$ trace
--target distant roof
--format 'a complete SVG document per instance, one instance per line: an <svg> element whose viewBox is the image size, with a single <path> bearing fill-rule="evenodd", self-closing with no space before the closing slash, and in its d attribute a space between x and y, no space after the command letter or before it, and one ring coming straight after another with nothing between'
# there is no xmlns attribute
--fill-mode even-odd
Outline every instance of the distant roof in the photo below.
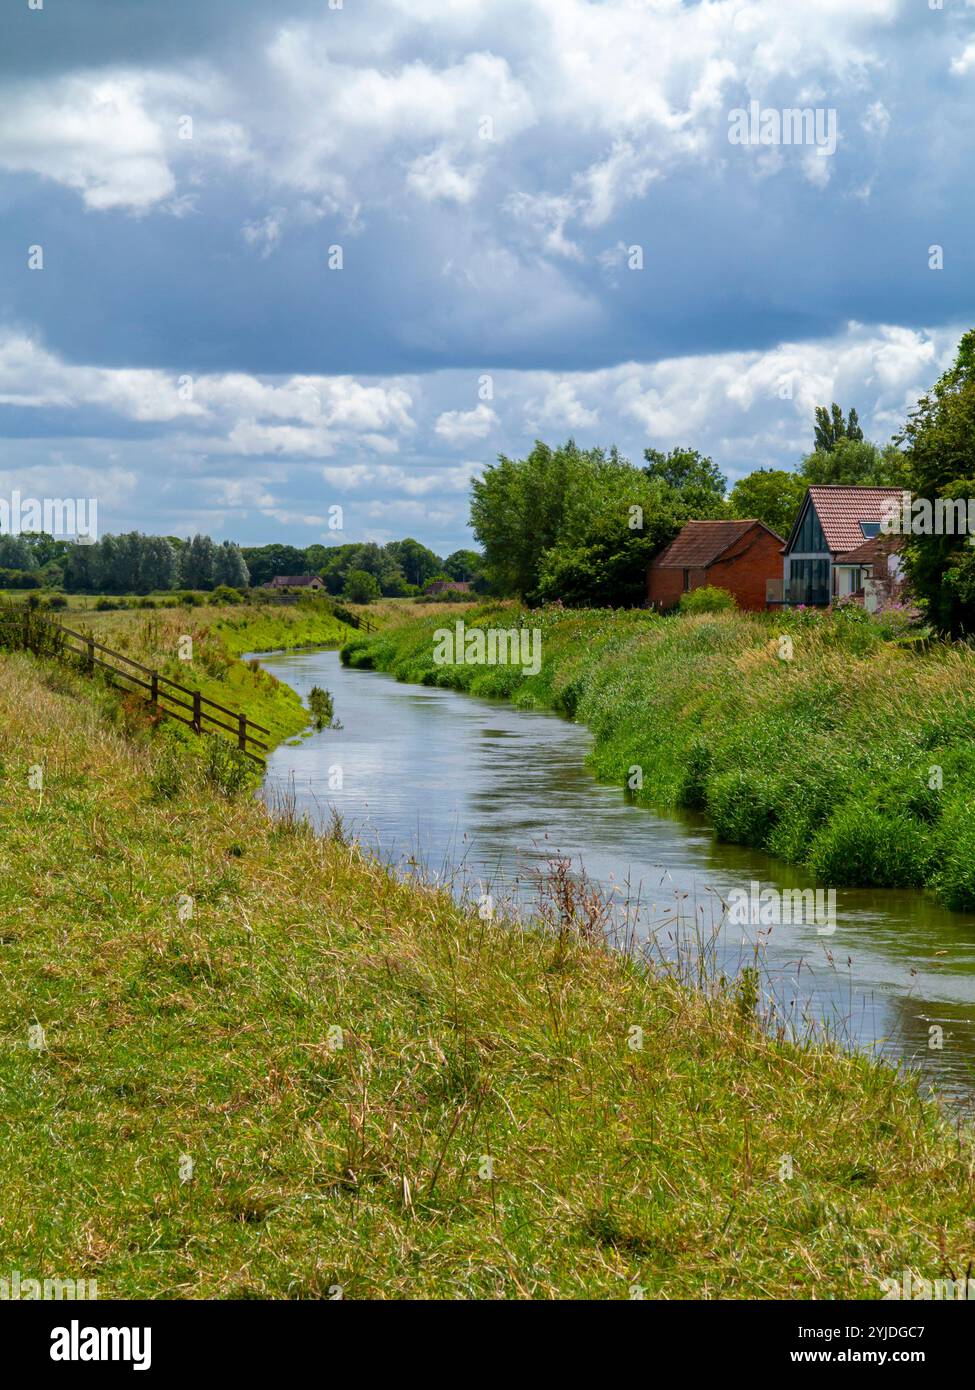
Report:
<svg viewBox="0 0 975 1390"><path fill-rule="evenodd" d="M864 540L854 551L836 554L836 562L842 564L875 564L886 560L887 556L899 550L904 538L897 534L879 534Z"/></svg>
<svg viewBox="0 0 975 1390"><path fill-rule="evenodd" d="M731 546L756 525L768 531L778 540L782 539L757 519L735 520L697 520L687 522L678 535L652 562L653 567L684 568L705 568L716 561Z"/></svg>
<svg viewBox="0 0 975 1390"><path fill-rule="evenodd" d="M303 587L315 583L322 583L320 577L316 575L303 575L301 576L275 576L270 582L272 587Z"/></svg>
<svg viewBox="0 0 975 1390"><path fill-rule="evenodd" d="M832 552L851 552L859 548L865 539L859 523L863 521L881 522L885 513L884 503L893 498L900 498L903 489L892 487L865 487L825 485L809 487L809 494L822 528L827 547Z"/></svg>

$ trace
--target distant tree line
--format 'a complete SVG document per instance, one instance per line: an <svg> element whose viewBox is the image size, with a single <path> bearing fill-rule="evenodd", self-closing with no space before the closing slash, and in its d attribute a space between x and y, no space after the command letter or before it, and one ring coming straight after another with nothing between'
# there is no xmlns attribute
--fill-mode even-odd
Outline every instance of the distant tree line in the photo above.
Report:
<svg viewBox="0 0 975 1390"><path fill-rule="evenodd" d="M487 590L482 556L474 550L458 550L443 558L412 538L386 544L354 543L328 547L317 543L303 549L279 543L243 548L230 541L217 542L202 534L186 539L131 533L108 535L87 546L41 534L0 535L0 588L65 588L68 592L141 594L178 589L210 590L221 585L242 589L264 585L277 576L320 575L329 593L362 603L379 596L419 595L435 579L467 581L477 592Z"/></svg>
<svg viewBox="0 0 975 1390"><path fill-rule="evenodd" d="M61 541L43 534L19 535L0 535L0 587L62 587L69 592L146 594L153 591L183 588L208 590L222 584L245 589L251 580L240 547L231 541L215 542L209 536L197 535L186 541L176 537L148 536L135 531L118 535L106 535L90 545Z"/></svg>
<svg viewBox="0 0 975 1390"><path fill-rule="evenodd" d="M243 555L250 572L252 585L266 584L276 576L317 574L321 577L329 593L358 602L368 601L359 595L366 593L371 597L403 597L416 594L438 577L469 582L477 590L483 591L486 587L482 556L474 550L457 550L444 559L414 539L408 538L381 545L373 542L351 543L334 546L312 545L304 549L278 544L243 548Z"/></svg>

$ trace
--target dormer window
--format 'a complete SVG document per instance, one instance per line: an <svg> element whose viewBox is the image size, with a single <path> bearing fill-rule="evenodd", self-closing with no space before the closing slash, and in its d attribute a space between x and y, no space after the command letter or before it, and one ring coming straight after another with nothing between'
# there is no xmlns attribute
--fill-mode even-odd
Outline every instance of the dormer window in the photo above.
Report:
<svg viewBox="0 0 975 1390"><path fill-rule="evenodd" d="M868 539L876 537L880 531L880 521L866 521L860 520L859 525L863 536Z"/></svg>

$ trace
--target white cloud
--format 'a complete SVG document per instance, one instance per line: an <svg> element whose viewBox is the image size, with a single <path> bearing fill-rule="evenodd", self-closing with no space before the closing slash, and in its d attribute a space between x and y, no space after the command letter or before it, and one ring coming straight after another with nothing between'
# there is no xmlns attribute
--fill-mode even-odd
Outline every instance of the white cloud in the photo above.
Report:
<svg viewBox="0 0 975 1390"><path fill-rule="evenodd" d="M451 160L445 148L441 146L428 154L417 157L408 167L407 182L410 189L428 202L454 202L460 204L469 204L476 194L482 171L475 167L462 172Z"/></svg>
<svg viewBox="0 0 975 1390"><path fill-rule="evenodd" d="M579 430L595 427L599 420L598 410L586 408L578 399L575 385L567 380L553 379L542 401L529 400L525 407L526 424L533 431L545 425L561 429Z"/></svg>
<svg viewBox="0 0 975 1390"><path fill-rule="evenodd" d="M486 438L499 423L498 417L494 410L482 403L470 411L449 411L441 413L438 417L435 426L435 433L441 438L453 444Z"/></svg>
<svg viewBox="0 0 975 1390"><path fill-rule="evenodd" d="M163 133L157 120L148 112L143 78L122 73L95 78L74 76L5 89L0 107L0 166L10 171L35 173L81 192L87 207L97 210L126 209L140 213L173 194L176 184L166 156Z"/></svg>
<svg viewBox="0 0 975 1390"><path fill-rule="evenodd" d="M962 76L975 69L975 42L971 42L965 48L951 63L951 72L956 75Z"/></svg>

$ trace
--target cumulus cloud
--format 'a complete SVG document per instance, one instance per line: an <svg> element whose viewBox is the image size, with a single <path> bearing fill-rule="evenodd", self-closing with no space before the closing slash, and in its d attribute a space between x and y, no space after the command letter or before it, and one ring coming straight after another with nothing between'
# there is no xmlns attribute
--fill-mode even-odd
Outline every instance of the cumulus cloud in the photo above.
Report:
<svg viewBox="0 0 975 1390"><path fill-rule="evenodd" d="M52 83L20 84L5 91L0 106L0 168L36 174L79 191L88 207L96 210L125 209L142 212L174 192L175 179L167 161L163 132L147 108L146 82L137 75L121 73L100 78L66 77Z"/></svg>
<svg viewBox="0 0 975 1390"><path fill-rule="evenodd" d="M441 438L452 444L460 443L486 438L498 423L498 416L492 408L482 403L475 408L466 412L455 410L442 412L436 420L435 433Z"/></svg>

